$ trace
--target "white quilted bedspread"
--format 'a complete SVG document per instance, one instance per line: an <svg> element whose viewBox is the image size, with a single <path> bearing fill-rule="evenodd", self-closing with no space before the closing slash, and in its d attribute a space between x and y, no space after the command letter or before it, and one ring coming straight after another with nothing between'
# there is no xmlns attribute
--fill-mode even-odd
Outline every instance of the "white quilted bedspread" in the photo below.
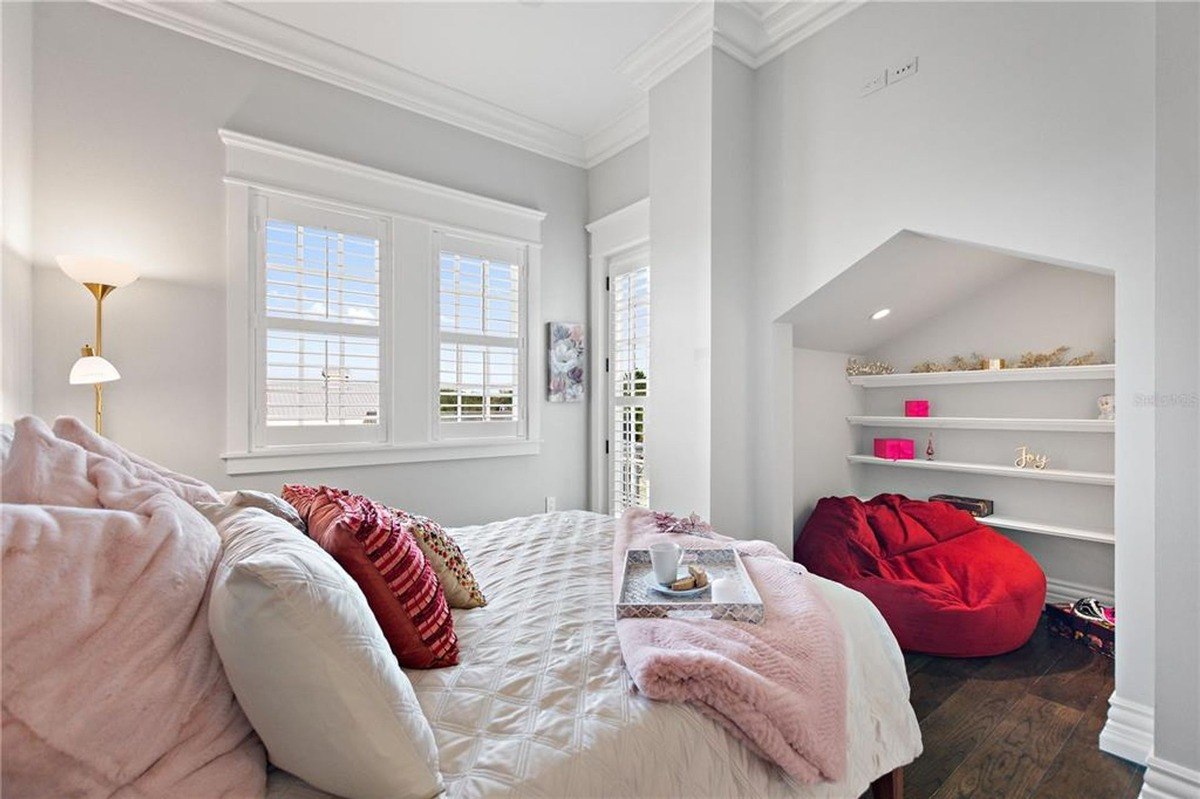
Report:
<svg viewBox="0 0 1200 799"><path fill-rule="evenodd" d="M713 721L688 706L650 701L636 693L624 668L615 631L611 582L613 518L574 510L452 530L490 602L485 608L454 611L461 651L459 667L408 673L436 737L448 797L512 796L531 797L709 797L758 796L857 797L875 777L913 760L921 751L920 733L909 702L903 659L881 616L863 595L812 575L843 625L847 644L849 772L842 783L807 786L794 784L779 769L754 754ZM272 773L268 793L272 799L304 799L326 796L282 771Z"/></svg>

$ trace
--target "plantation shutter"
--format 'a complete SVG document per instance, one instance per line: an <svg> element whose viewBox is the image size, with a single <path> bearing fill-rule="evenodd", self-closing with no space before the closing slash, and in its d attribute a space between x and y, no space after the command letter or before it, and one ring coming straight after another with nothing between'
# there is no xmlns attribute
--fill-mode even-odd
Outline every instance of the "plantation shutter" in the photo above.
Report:
<svg viewBox="0 0 1200 799"><path fill-rule="evenodd" d="M649 482L646 474L645 417L649 391L649 346L650 278L649 267L642 258L626 264L626 269L616 266L609 276L610 330L609 380L612 426L609 442L611 476L610 513L618 516L628 507L649 507Z"/></svg>
<svg viewBox="0 0 1200 799"><path fill-rule="evenodd" d="M440 235L438 253L439 336L438 341L438 415L442 437L473 437L489 435L521 435L524 425L526 399L519 390L526 367L523 330L524 298L524 248L476 242L450 235Z"/></svg>
<svg viewBox="0 0 1200 799"><path fill-rule="evenodd" d="M260 220L262 264L260 275L261 423L263 437L268 444L290 444L380 441L384 439L382 347L383 336L382 271L384 238L381 221L272 198L265 219Z"/></svg>

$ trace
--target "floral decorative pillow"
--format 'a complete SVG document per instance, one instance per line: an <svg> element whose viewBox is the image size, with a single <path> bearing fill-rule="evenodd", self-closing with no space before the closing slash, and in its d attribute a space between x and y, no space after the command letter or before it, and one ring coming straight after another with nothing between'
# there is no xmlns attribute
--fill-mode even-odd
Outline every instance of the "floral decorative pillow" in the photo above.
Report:
<svg viewBox="0 0 1200 799"><path fill-rule="evenodd" d="M435 571L451 607L463 609L484 606L487 602L460 548L438 523L426 517L414 515L398 509L392 509L400 518L403 524L411 533Z"/></svg>

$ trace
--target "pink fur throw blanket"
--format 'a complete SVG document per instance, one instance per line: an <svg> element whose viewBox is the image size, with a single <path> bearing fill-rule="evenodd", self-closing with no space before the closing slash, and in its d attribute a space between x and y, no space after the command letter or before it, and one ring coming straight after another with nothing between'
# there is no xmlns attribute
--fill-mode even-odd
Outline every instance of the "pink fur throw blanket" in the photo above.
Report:
<svg viewBox="0 0 1200 799"><path fill-rule="evenodd" d="M802 784L842 778L846 767L846 680L842 632L830 609L809 583L805 571L767 541L738 541L710 533L710 537L661 532L652 510L629 509L619 521L614 546L614 587L618 591L627 548L644 548L656 540L668 539L686 548L736 547L765 605L765 620L760 624L702 619L620 619L616 624L624 661L639 691L651 699L691 703L721 723Z"/></svg>
<svg viewBox="0 0 1200 799"><path fill-rule="evenodd" d="M265 791L265 753L232 692L207 627L207 586L221 542L209 522L159 482L140 479L115 461L69 444L49 442L43 424L25 419L17 423L13 450L33 444L45 454L58 450L53 464L37 466L42 477L57 473L66 484L92 483L96 500L81 503L93 507L65 507L51 503L2 505L2 641L3 782L5 795L95 797L261 797ZM39 480L39 490L52 490L53 481Z"/></svg>

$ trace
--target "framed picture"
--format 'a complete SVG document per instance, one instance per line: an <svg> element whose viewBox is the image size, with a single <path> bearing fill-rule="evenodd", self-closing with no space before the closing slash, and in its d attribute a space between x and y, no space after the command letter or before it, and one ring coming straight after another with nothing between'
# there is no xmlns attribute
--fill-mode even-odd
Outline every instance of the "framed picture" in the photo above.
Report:
<svg viewBox="0 0 1200 799"><path fill-rule="evenodd" d="M548 327L548 401L553 402L582 402L584 395L585 355L584 327L581 323L559 322L549 322Z"/></svg>

